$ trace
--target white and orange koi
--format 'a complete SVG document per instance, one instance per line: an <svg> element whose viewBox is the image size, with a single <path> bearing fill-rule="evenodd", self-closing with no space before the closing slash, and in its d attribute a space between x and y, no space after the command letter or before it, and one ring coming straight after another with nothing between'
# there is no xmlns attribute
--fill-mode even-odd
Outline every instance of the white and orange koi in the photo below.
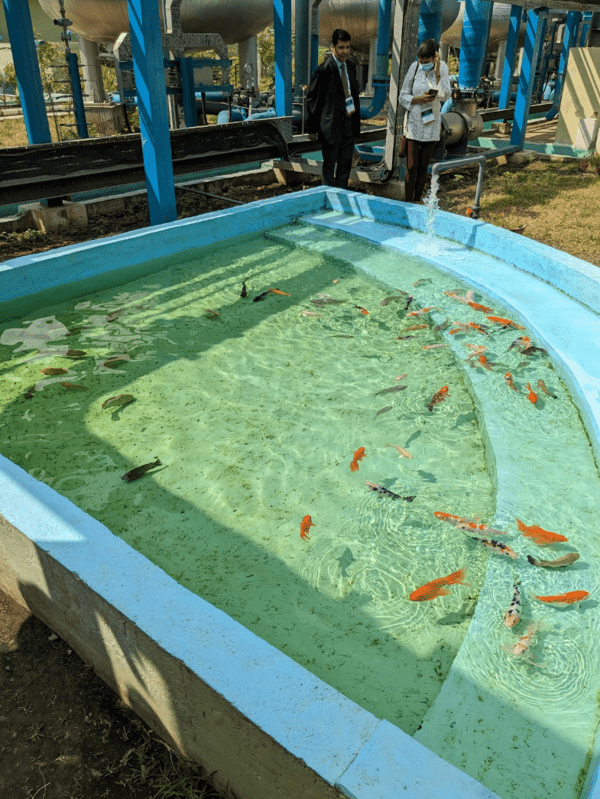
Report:
<svg viewBox="0 0 600 799"><path fill-rule="evenodd" d="M385 447L394 447L397 451L399 453L400 457L405 457L411 459L412 459L412 455L405 449L398 445L392 444L388 444L386 443Z"/></svg>

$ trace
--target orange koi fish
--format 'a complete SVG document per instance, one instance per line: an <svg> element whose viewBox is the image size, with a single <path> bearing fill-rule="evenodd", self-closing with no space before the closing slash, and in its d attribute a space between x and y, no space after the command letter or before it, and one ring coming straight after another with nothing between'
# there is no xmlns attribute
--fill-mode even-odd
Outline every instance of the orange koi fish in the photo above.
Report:
<svg viewBox="0 0 600 799"><path fill-rule="evenodd" d="M432 398L427 407L430 412L432 411L434 406L444 400L448 394L448 386L443 386L440 390L435 393Z"/></svg>
<svg viewBox="0 0 600 799"><path fill-rule="evenodd" d="M291 295L280 290L275 288L272 288L268 289L269 292L284 296L291 296Z"/></svg>
<svg viewBox="0 0 600 799"><path fill-rule="evenodd" d="M453 515L443 512L436 511L433 515L439 520L451 523L458 529L476 531L489 535L506 535L507 531L502 531L488 526L477 521L465 519L459 516Z"/></svg>
<svg viewBox="0 0 600 799"><path fill-rule="evenodd" d="M416 589L410 594L409 599L412 601L428 601L438 597L451 594L451 592L445 587L454 584L470 585L463 581L466 573L466 569L461 569L443 577L439 578L428 583Z"/></svg>
<svg viewBox="0 0 600 799"><path fill-rule="evenodd" d="M350 464L351 471L359 471L359 466L358 461L365 457L366 457L365 448L361 446L354 454L353 459Z"/></svg>
<svg viewBox="0 0 600 799"><path fill-rule="evenodd" d="M413 331L423 329L428 329L430 325L426 324L415 324L417 325L412 325L406 328L406 331Z"/></svg>
<svg viewBox="0 0 600 799"><path fill-rule="evenodd" d="M69 390L88 390L87 387L81 385L75 384L68 382L64 381L66 382L61 382L60 385Z"/></svg>
<svg viewBox="0 0 600 799"><path fill-rule="evenodd" d="M481 354L477 359L478 363L484 368L491 371L493 370L493 365L488 359L485 355Z"/></svg>
<svg viewBox="0 0 600 799"><path fill-rule="evenodd" d="M433 309L433 306L429 307L427 307L417 310L409 312L405 315L408 317L414 317L423 315L429 312Z"/></svg>
<svg viewBox="0 0 600 799"><path fill-rule="evenodd" d="M220 313L217 311L209 308L205 308L205 316L210 319L216 319L220 317Z"/></svg>
<svg viewBox="0 0 600 799"><path fill-rule="evenodd" d="M573 591L562 594L545 596L532 595L537 599L548 604L569 605L580 602L588 598L589 594L587 591Z"/></svg>
<svg viewBox="0 0 600 799"><path fill-rule="evenodd" d="M486 351L487 349L485 346L472 344L466 344L467 348L471 350L471 352L468 357L468 359L473 359L471 358L477 357Z"/></svg>
<svg viewBox="0 0 600 799"><path fill-rule="evenodd" d="M311 526L316 526L312 521L310 515L306 515L303 519L300 526L300 537L303 539L310 540L308 533Z"/></svg>
<svg viewBox="0 0 600 799"><path fill-rule="evenodd" d="M354 307L358 309L364 315L369 315L369 312L364 308L362 306L354 305Z"/></svg>
<svg viewBox="0 0 600 799"><path fill-rule="evenodd" d="M522 351L529 348L531 345L531 341L529 337L524 336L520 336L512 342L508 349L509 351L514 347Z"/></svg>
<svg viewBox="0 0 600 799"><path fill-rule="evenodd" d="M467 303L472 309L480 311L486 313L492 311L493 309L473 301L467 301Z"/></svg>
<svg viewBox="0 0 600 799"><path fill-rule="evenodd" d="M405 457L411 459L412 459L412 455L405 449L398 445L392 444L387 444L384 446L389 447L394 447L397 451L399 453L400 457Z"/></svg>
<svg viewBox="0 0 600 799"><path fill-rule="evenodd" d="M517 391L517 389L514 384L512 375L510 372L506 372L504 378L507 384L512 390Z"/></svg>
<svg viewBox="0 0 600 799"><path fill-rule="evenodd" d="M444 291L444 294L456 300L465 304L468 304L469 300L467 298L457 294L453 291Z"/></svg>
<svg viewBox="0 0 600 799"><path fill-rule="evenodd" d="M41 370L42 373L49 376L54 375L63 375L68 373L68 370L61 368L46 368Z"/></svg>
<svg viewBox="0 0 600 799"><path fill-rule="evenodd" d="M486 316L487 319L494 323L499 324L506 328L506 327L510 327L521 330L526 328L522 326L509 319L499 317L495 316Z"/></svg>
<svg viewBox="0 0 600 799"><path fill-rule="evenodd" d="M547 545L555 543L568 541L568 539L564 536L544 529L535 525L527 526L522 521L516 518L518 528L524 535L524 537L531 538L537 545Z"/></svg>
<svg viewBox="0 0 600 799"><path fill-rule="evenodd" d="M538 397L531 387L530 383L525 384L529 392L527 399L533 404L537 403L538 399Z"/></svg>
<svg viewBox="0 0 600 799"><path fill-rule="evenodd" d="M473 330L477 332L481 333L485 335L489 335L487 331L484 326L473 322L466 323L458 322L454 322L454 327L449 332L449 334L463 333L464 334L470 333Z"/></svg>

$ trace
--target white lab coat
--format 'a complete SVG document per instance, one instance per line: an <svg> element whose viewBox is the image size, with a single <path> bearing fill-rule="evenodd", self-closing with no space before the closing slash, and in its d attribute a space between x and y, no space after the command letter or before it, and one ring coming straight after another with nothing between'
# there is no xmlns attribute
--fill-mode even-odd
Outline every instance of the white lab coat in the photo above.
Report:
<svg viewBox="0 0 600 799"><path fill-rule="evenodd" d="M435 69L427 72L421 69L418 62L413 63L407 73L399 95L399 102L407 111L404 127L404 134L409 139L425 142L439 140L441 131L441 106L451 95L451 89L448 68L443 60L440 64L440 82L436 83ZM437 89L438 93L431 103L425 104L412 104L413 97L424 94L430 89ZM431 124L424 124L422 118L422 111L431 107L435 118Z"/></svg>

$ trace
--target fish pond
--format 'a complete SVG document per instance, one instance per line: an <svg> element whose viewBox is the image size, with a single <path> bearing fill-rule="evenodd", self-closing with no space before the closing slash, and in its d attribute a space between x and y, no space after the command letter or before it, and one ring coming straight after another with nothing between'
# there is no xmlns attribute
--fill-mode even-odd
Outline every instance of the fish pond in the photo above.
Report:
<svg viewBox="0 0 600 799"><path fill-rule="evenodd" d="M600 505L596 464L580 415L560 374L526 322L494 300L431 265L423 255L402 256L340 232L301 223L211 248L188 251L157 265L152 275L47 308L0 326L0 452L81 507L191 591L203 597L369 711L393 723L503 797L578 797L598 722L596 677L600 656L596 608ZM499 470L506 468L489 446L488 421L492 418L505 429L521 468L543 462L546 480L523 484L515 495L497 494ZM466 581L431 601L410 602L413 590L463 568ZM569 541L542 548L519 532L516 519L566 536ZM547 606L532 597L580 589L591 593L582 605ZM554 559L576 550L581 558L566 569L535 568L526 558ZM517 583L522 593L521 621L511 630L502 623ZM539 622L524 659L512 653L528 626ZM433 516L435 512L478 522L483 532ZM515 559L472 537L498 540L515 551ZM125 473L149 463L157 464L137 480L122 480ZM524 767L535 768L535 785L523 789ZM544 745L557 768L546 775ZM307 514L313 524L303 538L299 527ZM393 266L394 281L373 276ZM528 761L514 769L513 757ZM368 481L388 491L371 491Z"/></svg>

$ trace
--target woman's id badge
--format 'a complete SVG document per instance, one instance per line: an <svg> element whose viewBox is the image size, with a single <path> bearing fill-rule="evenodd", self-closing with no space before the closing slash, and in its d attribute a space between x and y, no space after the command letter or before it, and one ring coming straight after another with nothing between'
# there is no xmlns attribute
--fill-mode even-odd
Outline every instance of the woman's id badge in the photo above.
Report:
<svg viewBox="0 0 600 799"><path fill-rule="evenodd" d="M435 117L431 106L421 110L423 124L426 125L433 123L435 121Z"/></svg>
<svg viewBox="0 0 600 799"><path fill-rule="evenodd" d="M346 112L348 116L355 112L355 107L352 96L350 96L345 99L345 102Z"/></svg>

